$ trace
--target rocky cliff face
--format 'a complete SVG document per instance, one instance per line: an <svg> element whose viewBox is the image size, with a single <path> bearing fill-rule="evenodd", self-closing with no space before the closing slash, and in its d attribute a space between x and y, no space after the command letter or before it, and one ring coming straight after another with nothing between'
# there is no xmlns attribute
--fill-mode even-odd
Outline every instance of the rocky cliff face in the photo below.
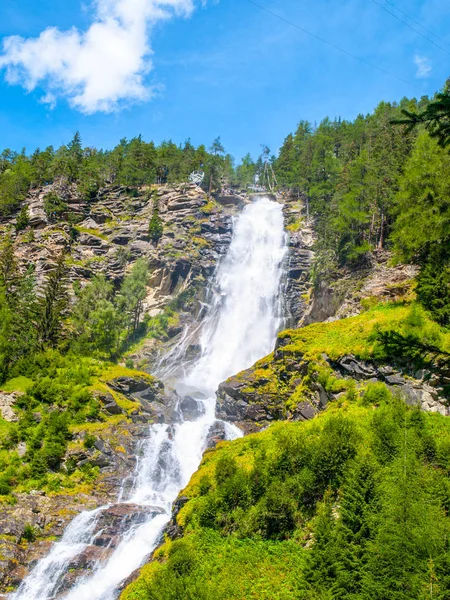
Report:
<svg viewBox="0 0 450 600"><path fill-rule="evenodd" d="M341 270L332 280L319 281L313 289L307 306L301 320L302 326L317 322L340 319L357 315L363 310L380 302L404 300L412 297L412 290L414 279L418 272L418 267L414 265L393 264L390 251L383 250L373 253L369 258L367 264L353 269L346 268Z"/></svg>
<svg viewBox="0 0 450 600"><path fill-rule="evenodd" d="M24 265L31 261L35 264L38 277L48 269L57 254L64 248L68 249L71 278L82 284L96 274L103 274L117 282L123 278L129 264L141 256L147 258L152 270L152 274L146 306L150 310L163 306L167 299L180 291L198 276L208 277L218 258L226 248L230 237L232 208L223 208L220 204L209 202L204 191L192 184L177 186L154 186L150 188L130 188L110 186L100 191L94 202L80 202L76 187L68 186L61 188L54 184L31 192L27 202L30 218L29 228L16 235L16 253ZM44 197L54 191L67 203L68 211L77 220L77 224L71 228L66 221L51 223L44 210ZM148 230L155 192L158 199L160 214L164 223L163 237L157 246L150 241ZM4 234L14 220L0 224L0 229Z"/></svg>
<svg viewBox="0 0 450 600"><path fill-rule="evenodd" d="M289 249L286 268L286 277L284 293L287 314L286 327L294 327L299 324L308 308L309 299L312 289L310 278L310 273L314 255L313 246L315 240L312 222L308 219L303 200L289 196L281 199L284 203L284 212Z"/></svg>

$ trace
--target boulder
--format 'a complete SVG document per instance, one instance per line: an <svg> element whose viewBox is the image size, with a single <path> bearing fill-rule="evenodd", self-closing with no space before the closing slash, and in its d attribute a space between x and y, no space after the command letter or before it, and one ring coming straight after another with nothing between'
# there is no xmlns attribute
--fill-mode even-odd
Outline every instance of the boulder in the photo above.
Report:
<svg viewBox="0 0 450 600"><path fill-rule="evenodd" d="M226 433L225 422L217 420L211 426L208 432L206 440L206 448L213 448L220 442L226 440Z"/></svg>
<svg viewBox="0 0 450 600"><path fill-rule="evenodd" d="M13 409L13 407L18 398L24 394L20 392L4 392L0 391L0 414L5 421L14 422L18 420L17 416Z"/></svg>

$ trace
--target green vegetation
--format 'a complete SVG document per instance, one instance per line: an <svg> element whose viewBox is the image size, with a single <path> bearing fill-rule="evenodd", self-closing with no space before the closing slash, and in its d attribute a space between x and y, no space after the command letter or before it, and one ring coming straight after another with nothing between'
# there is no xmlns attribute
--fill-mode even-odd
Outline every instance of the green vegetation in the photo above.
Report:
<svg viewBox="0 0 450 600"><path fill-rule="evenodd" d="M206 454L201 467L183 493L190 499L176 518L184 533L182 540L166 543L157 553L156 560L142 571L140 578L123 593L122 600L210 598L353 599L394 598L406 600L413 598L447 598L450 593L448 531L450 422L439 415L430 415L408 407L381 384L370 384L364 392L338 406L334 405L309 423L277 423L266 431L220 446L217 450Z"/></svg>
<svg viewBox="0 0 450 600"><path fill-rule="evenodd" d="M16 223L15 227L17 232L24 230L28 226L29 222L29 218L28 207L24 206L20 211L17 217Z"/></svg>
<svg viewBox="0 0 450 600"><path fill-rule="evenodd" d="M283 345L283 352L287 355L291 354L302 356L306 359L314 359L325 353L333 360L347 354L352 354L359 358L383 361L391 357L386 355L384 347L380 342L377 333L394 331L404 336L409 336L417 341L437 347L445 353L450 351L450 331L439 326L431 320L424 310L418 304L383 304L357 316L329 323L318 323L299 329L283 331L279 338L285 341Z"/></svg>
<svg viewBox="0 0 450 600"><path fill-rule="evenodd" d="M146 378L151 382L152 378L142 373L114 365L71 354L63 355L56 350L49 350L20 359L11 372L12 378L2 386L1 390L21 392L13 406L18 418L17 422L8 422L0 418L0 496L22 491L41 489L51 492L75 490L82 485L90 485L98 474L98 469L89 464L77 470L70 460L65 460L65 454L75 434L86 433L83 446L90 449L95 441L92 431L115 426L118 418L103 411L95 393L109 391L122 408L136 410L136 404L121 397L106 386L105 382L120 376L130 376ZM24 444L24 455L18 455L18 444Z"/></svg>
<svg viewBox="0 0 450 600"><path fill-rule="evenodd" d="M50 222L55 222L61 220L64 214L67 214L68 208L67 203L63 200L54 192L48 192L44 197L44 210Z"/></svg>
<svg viewBox="0 0 450 600"><path fill-rule="evenodd" d="M233 158L225 152L218 139L213 144L209 153L203 144L195 148L189 140L179 146L169 140L157 146L152 142L145 142L140 135L130 140L123 139L112 151L98 150L94 148L83 148L81 137L77 131L71 142L56 150L51 146L43 150L37 149L30 157L23 152L19 154L9 149L4 150L0 156L0 216L10 215L17 210L31 188L55 184L55 190L49 191L44 197L44 207L48 217L53 221L58 221L67 215L68 207L57 191L68 184L76 183L78 193L81 199L90 202L94 201L100 188L111 183L128 186L131 194L136 191L137 186L170 183L186 182L192 171L202 169L205 173L205 184L210 189L220 189L223 177L231 179L233 171Z"/></svg>
<svg viewBox="0 0 450 600"><path fill-rule="evenodd" d="M335 394L346 391L350 394L359 392L362 383L349 378L344 378L331 367L332 363L345 356L352 355L359 359L381 365L392 364L411 373L423 368L432 369L438 372L450 362L450 332L432 321L420 304L383 304L357 316L328 323L316 323L300 329L286 330L279 335L279 347L277 352L258 361L252 369L241 372L234 377L238 382L242 382L242 392L250 403L256 403L275 419L285 419L294 415L299 403L315 403L318 388L329 394ZM450 387L441 393L449 395Z"/></svg>
<svg viewBox="0 0 450 600"><path fill-rule="evenodd" d="M398 123L408 125L408 129L412 130L423 123L432 137L436 139L441 147L446 148L450 143L450 80L448 80L442 92L437 94L433 100L427 104L425 108L419 111L412 111L404 109L401 111L404 118L396 121Z"/></svg>
<svg viewBox="0 0 450 600"><path fill-rule="evenodd" d="M448 152L450 115L449 84L432 100L423 97L420 101L404 99L398 104L381 102L371 115L359 115L353 122L325 119L314 129L310 123L301 121L295 133L286 138L274 166L279 184L305 198L309 212L314 217L317 236L317 250L313 275L315 283L338 277L340 267L352 268L367 265L372 251L388 248L394 250L396 258L418 264L421 268L417 289L418 298L437 321L444 325L450 325L450 201L450 157Z"/></svg>
<svg viewBox="0 0 450 600"><path fill-rule="evenodd" d="M149 223L149 235L152 242L157 245L163 234L163 222L159 214L159 205L157 196L155 196L153 202L153 207L152 216Z"/></svg>

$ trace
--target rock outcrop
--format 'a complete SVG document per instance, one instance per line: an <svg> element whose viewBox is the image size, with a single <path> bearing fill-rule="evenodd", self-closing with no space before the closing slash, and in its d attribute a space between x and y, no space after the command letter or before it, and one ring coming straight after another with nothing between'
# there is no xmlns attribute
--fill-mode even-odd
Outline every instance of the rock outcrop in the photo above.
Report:
<svg viewBox="0 0 450 600"><path fill-rule="evenodd" d="M392 264L392 254L388 251L383 250L373 253L369 258L369 262L361 267L353 269L342 269L332 281L326 281L318 282L311 295L310 301L301 320L301 325L307 325L312 323L340 319L357 315L367 308L381 302L404 300L411 297L412 284L418 272L418 267L414 265Z"/></svg>
<svg viewBox="0 0 450 600"><path fill-rule="evenodd" d="M260 362L257 369L250 369L230 378L219 386L217 397L217 413L218 418L234 422L247 433L257 431L276 420L307 420L312 418L330 402L336 400L343 393L327 391L318 380L310 376L305 385L305 377L310 371L310 363L301 359L283 360L284 371L295 375L291 378L280 374L275 367L273 378L268 378L266 374L260 372L266 367L274 368L273 364ZM369 382L383 382L395 393L400 395L410 406L420 406L424 411L437 412L446 416L450 416L450 402L443 394L443 385L450 375L450 368L439 376L434 377L431 370L422 370L413 377L389 365L378 365L370 362L358 360L352 355L347 355L335 361L322 357L321 367L332 369L332 376L344 380L354 380L363 384ZM275 354L275 361L280 360L280 354Z"/></svg>
<svg viewBox="0 0 450 600"><path fill-rule="evenodd" d="M330 403L342 397L347 390L354 389L356 395L363 394L367 383L384 383L393 393L402 397L406 403L430 412L437 412L445 416L450 415L450 362L445 353L428 358L424 355L419 361L413 358L389 356L374 336L386 317L386 309L380 308L369 313L345 320L311 325L307 327L280 333L274 353L259 361L252 367L232 377L220 384L217 394L217 417L236 423L246 432L255 432L276 420L309 420ZM387 311L389 327L401 328L408 315L407 309L394 306Z"/></svg>
<svg viewBox="0 0 450 600"><path fill-rule="evenodd" d="M182 291L196 278L210 276L219 256L227 249L231 234L231 215L236 209L234 205L224 207L218 203L211 202L200 188L192 184L173 186L164 185L131 189L124 186L109 186L101 190L93 201L81 201L76 186L68 185L62 187L55 183L32 191L24 204L28 207L30 222L26 230L15 235L16 253L24 268L32 261L36 266L36 275L39 282L62 249L69 250L70 278L83 285L96 274L103 274L117 283L121 281L130 263L141 257L146 258L153 272L145 308L149 310L162 308L170 298ZM50 192L56 192L67 204L71 220L79 220L75 226L70 226L67 221L52 223L44 211L44 197ZM148 226L152 213L155 194L158 199L160 215L163 221L163 237L156 246L149 238ZM0 232L6 232L15 221L0 223Z"/></svg>
<svg viewBox="0 0 450 600"><path fill-rule="evenodd" d="M311 221L307 214L305 200L291 197L281 198L284 203L284 212L287 234L289 238L288 245L289 249L286 268L286 278L283 293L287 316L285 326L294 327L298 325L306 312L311 291L310 273L314 255L313 246L315 239Z"/></svg>
<svg viewBox="0 0 450 600"><path fill-rule="evenodd" d="M17 416L13 408L16 401L22 394L21 392L6 392L0 391L0 416L5 420L9 422L13 422L17 421Z"/></svg>

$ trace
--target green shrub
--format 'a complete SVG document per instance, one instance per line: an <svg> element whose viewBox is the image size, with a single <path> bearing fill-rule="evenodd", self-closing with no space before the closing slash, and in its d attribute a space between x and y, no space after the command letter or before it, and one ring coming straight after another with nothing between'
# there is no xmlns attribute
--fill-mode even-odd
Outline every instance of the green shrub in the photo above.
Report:
<svg viewBox="0 0 450 600"><path fill-rule="evenodd" d="M384 383L379 382L377 383L369 383L366 388L363 395L362 401L365 406L373 405L377 406L387 402L391 399L392 395L387 387Z"/></svg>
<svg viewBox="0 0 450 600"><path fill-rule="evenodd" d="M16 231L21 231L25 229L28 225L30 220L29 218L28 207L24 206L19 213L16 220L16 224L15 227Z"/></svg>
<svg viewBox="0 0 450 600"><path fill-rule="evenodd" d="M83 446L87 449L93 448L97 439L95 436L89 433L85 435L83 442Z"/></svg>
<svg viewBox="0 0 450 600"><path fill-rule="evenodd" d="M12 490L11 479L5 475L0 475L0 495L8 495Z"/></svg>
<svg viewBox="0 0 450 600"><path fill-rule="evenodd" d="M155 196L153 203L153 209L152 216L149 223L149 235L152 242L157 245L163 234L164 228L163 222L159 214L159 209L158 200Z"/></svg>
<svg viewBox="0 0 450 600"><path fill-rule="evenodd" d="M68 210L68 204L62 199L54 192L48 192L44 197L44 210L46 214L49 221L54 222L59 221Z"/></svg>
<svg viewBox="0 0 450 600"><path fill-rule="evenodd" d="M30 543L35 541L36 537L36 531L34 527L30 524L26 524L24 528L24 530L21 536L21 538L25 540Z"/></svg>

